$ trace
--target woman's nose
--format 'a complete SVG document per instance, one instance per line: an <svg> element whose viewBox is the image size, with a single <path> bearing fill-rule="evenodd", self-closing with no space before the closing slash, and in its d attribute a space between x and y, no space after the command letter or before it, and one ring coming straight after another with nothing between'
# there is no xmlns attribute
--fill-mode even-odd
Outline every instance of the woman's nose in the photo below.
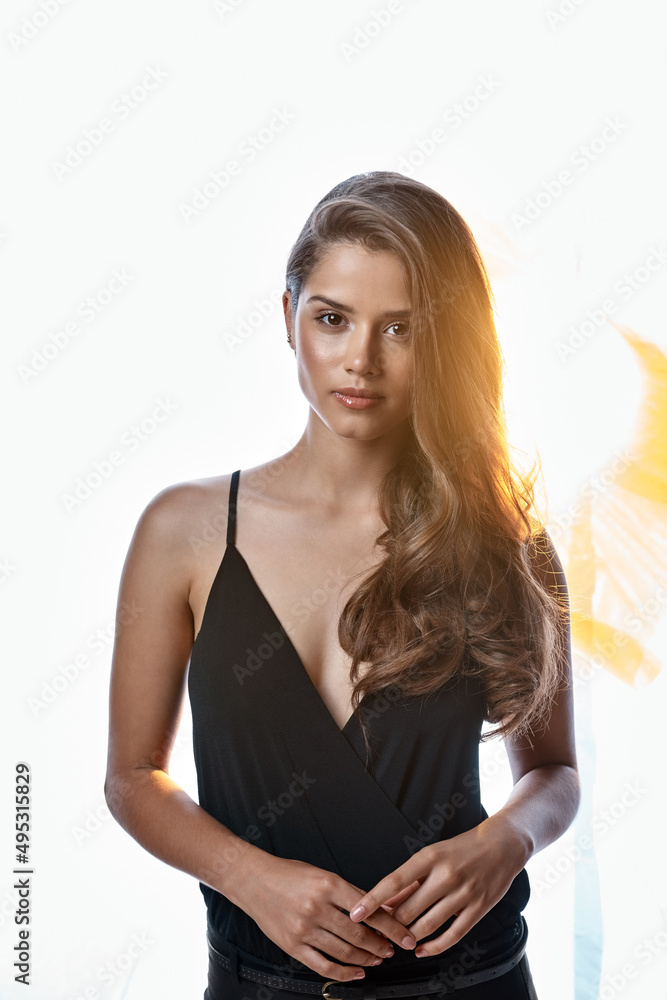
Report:
<svg viewBox="0 0 667 1000"><path fill-rule="evenodd" d="M375 335L373 329L369 326L358 324L349 334L346 342L345 353L345 365L348 370L358 370L362 371L373 370L380 370L383 364L382 347Z"/></svg>

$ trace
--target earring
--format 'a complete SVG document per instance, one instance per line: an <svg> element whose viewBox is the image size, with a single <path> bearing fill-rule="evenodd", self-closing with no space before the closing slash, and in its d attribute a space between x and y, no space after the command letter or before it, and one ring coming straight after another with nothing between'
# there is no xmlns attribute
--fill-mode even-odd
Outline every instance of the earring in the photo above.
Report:
<svg viewBox="0 0 667 1000"><path fill-rule="evenodd" d="M289 332L287 335L287 342L291 344L291 336Z"/></svg>

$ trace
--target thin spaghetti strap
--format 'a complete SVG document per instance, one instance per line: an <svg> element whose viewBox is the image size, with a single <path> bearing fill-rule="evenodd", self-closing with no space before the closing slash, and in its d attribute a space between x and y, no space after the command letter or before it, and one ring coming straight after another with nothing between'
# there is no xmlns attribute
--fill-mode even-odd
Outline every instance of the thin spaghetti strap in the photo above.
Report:
<svg viewBox="0 0 667 1000"><path fill-rule="evenodd" d="M235 542L235 529L238 485L240 474L240 470L236 470L232 475L230 487L228 511L227 530L226 540L227 544L234 546Z"/></svg>

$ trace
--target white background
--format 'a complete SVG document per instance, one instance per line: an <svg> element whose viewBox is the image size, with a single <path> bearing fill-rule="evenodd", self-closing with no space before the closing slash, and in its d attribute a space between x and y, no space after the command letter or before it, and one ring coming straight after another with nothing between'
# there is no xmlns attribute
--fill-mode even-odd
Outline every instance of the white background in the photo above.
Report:
<svg viewBox="0 0 667 1000"><path fill-rule="evenodd" d="M0 989L9 998L29 995L13 981L13 780L16 761L28 761L33 775L32 1000L47 998L200 998L206 983L205 908L196 881L153 858L110 819L103 800L111 633L120 570L136 520L149 499L167 484L250 467L285 452L300 436L307 416L277 299L289 250L314 203L339 180L368 169L404 170L443 193L471 224L487 261L497 300L497 323L507 363L506 408L516 444L541 454L551 515L567 510L581 485L626 443L641 397L640 369L617 329L603 322L566 358L557 349L610 294L620 301L614 317L665 349L664 266L622 303L613 286L666 243L663 31L651 0L562 0L515 0L416 0L388 3L241 0L231 3L4 0L0 14L3 155L0 257L3 297L4 514L0 534L3 665L0 866ZM641 782L642 793L597 843L604 944L601 973L580 979L575 1000L596 996L654 1000L667 996L662 746L658 733L664 710L664 674L639 690L598 669L579 688L578 728L598 758L587 770L596 813L616 803L627 782ZM573 830L528 865L534 883L560 859L559 879L528 903L529 955L540 1000L575 998L575 864L562 860ZM487 809L499 808L512 783L496 743L483 753ZM196 798L187 707L172 762L172 776ZM67 498L114 451L122 456L110 475L75 503ZM242 167L224 188L210 180L232 158ZM664 617L650 640L653 653L665 663ZM135 432L162 400L166 419ZM125 275L125 285L106 302L113 270ZM278 109L289 121L281 131L265 132ZM260 131L264 143L252 160L243 151ZM126 958L134 935L146 945L137 958ZM83 303L92 295L98 309L89 322ZM198 211L184 210L207 183ZM559 192L557 178L567 168L572 181ZM643 545L652 546L649 519Z"/></svg>

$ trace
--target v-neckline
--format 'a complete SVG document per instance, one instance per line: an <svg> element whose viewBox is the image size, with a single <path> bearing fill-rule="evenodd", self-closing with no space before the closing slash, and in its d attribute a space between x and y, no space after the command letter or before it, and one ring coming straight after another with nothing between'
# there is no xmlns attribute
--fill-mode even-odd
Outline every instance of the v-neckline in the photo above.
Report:
<svg viewBox="0 0 667 1000"><path fill-rule="evenodd" d="M224 556L231 549L236 553L254 587L264 604L271 614L285 637L288 647L292 652L303 676L333 725L340 734L345 735L346 731L356 718L353 711L341 729L338 725L319 692L296 649L288 633L255 578L247 562L235 543L230 541L227 545ZM363 697L359 705L363 704Z"/></svg>

